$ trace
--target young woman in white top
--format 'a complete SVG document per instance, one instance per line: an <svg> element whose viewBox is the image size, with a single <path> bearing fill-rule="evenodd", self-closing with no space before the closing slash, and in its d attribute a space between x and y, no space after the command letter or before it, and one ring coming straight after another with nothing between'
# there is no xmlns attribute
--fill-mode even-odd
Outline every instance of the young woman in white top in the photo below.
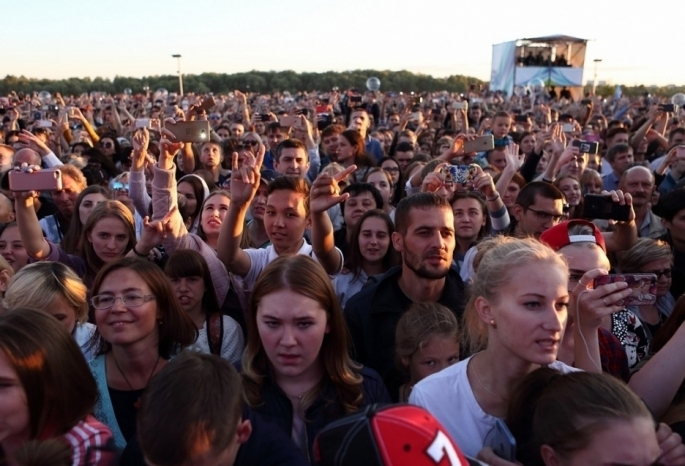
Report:
<svg viewBox="0 0 685 466"><path fill-rule="evenodd" d="M415 386L409 398L409 402L426 408L443 424L466 455L476 456L483 447L486 436L493 428L498 418L504 418L513 387L530 372L542 366L549 366L565 373L576 370L555 360L566 322L569 294L567 290L568 268L563 260L550 248L532 239L518 239L499 237L481 244L482 258L476 258L477 269L465 315L468 338L472 350L484 349L471 357L424 379Z"/></svg>

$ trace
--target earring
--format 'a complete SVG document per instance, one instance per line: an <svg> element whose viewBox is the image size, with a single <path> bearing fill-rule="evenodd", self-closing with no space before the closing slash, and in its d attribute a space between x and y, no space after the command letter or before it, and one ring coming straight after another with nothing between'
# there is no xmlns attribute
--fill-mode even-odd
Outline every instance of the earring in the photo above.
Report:
<svg viewBox="0 0 685 466"><path fill-rule="evenodd" d="M497 328L497 326L494 320L495 319L491 319L490 324L493 328Z"/></svg>
<svg viewBox="0 0 685 466"><path fill-rule="evenodd" d="M162 326L163 322L163 321L164 320L160 319L157 321L160 326Z"/></svg>

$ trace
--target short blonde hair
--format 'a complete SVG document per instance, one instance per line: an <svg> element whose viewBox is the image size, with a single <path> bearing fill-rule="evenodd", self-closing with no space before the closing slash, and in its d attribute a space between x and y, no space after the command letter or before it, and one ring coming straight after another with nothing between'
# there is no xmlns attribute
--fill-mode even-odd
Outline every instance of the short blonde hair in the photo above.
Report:
<svg viewBox="0 0 685 466"><path fill-rule="evenodd" d="M87 288L73 270L60 262L42 261L24 266L10 281L4 299L6 308L10 309L25 308L44 310L51 308L56 299L62 298L75 310L76 320L80 323L86 322L88 315Z"/></svg>
<svg viewBox="0 0 685 466"><path fill-rule="evenodd" d="M81 190L85 189L87 186L87 181L81 170L74 165L70 164L65 164L58 167L63 176L68 176L74 180L79 186Z"/></svg>

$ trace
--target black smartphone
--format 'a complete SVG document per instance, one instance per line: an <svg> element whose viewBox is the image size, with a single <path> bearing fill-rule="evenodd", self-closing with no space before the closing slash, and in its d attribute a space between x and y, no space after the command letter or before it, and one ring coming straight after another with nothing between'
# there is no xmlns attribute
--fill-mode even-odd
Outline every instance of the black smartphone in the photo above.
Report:
<svg viewBox="0 0 685 466"><path fill-rule="evenodd" d="M599 147L597 142L592 142L580 140L573 140L572 145L579 148L579 152L582 154L587 153L587 154L596 155Z"/></svg>
<svg viewBox="0 0 685 466"><path fill-rule="evenodd" d="M302 108L295 111L296 115L301 115L308 116L309 112L310 111L306 108Z"/></svg>
<svg viewBox="0 0 685 466"><path fill-rule="evenodd" d="M611 196L598 194L585 194L584 198L583 217L587 219L601 219L623 221L629 221L631 207L628 205L622 205L612 200Z"/></svg>
<svg viewBox="0 0 685 466"><path fill-rule="evenodd" d="M658 109L664 112L672 112L670 113L676 112L677 105L671 103L669 104L660 104L658 105Z"/></svg>
<svg viewBox="0 0 685 466"><path fill-rule="evenodd" d="M349 102L355 104L359 104L362 102L362 98L363 97L354 95L349 97Z"/></svg>
<svg viewBox="0 0 685 466"><path fill-rule="evenodd" d="M590 105L592 104L592 100L590 99L583 99L579 102L583 105Z"/></svg>
<svg viewBox="0 0 685 466"><path fill-rule="evenodd" d="M519 122L523 123L528 122L528 116L524 114L516 114L514 120L515 122Z"/></svg>
<svg viewBox="0 0 685 466"><path fill-rule="evenodd" d="M269 122L271 117L270 114L260 114L260 120L263 122Z"/></svg>

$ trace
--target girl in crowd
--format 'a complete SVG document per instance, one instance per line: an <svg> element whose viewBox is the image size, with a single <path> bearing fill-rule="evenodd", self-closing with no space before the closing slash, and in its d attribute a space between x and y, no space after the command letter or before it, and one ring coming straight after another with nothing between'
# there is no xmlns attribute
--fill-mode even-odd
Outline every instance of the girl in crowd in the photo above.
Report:
<svg viewBox="0 0 685 466"><path fill-rule="evenodd" d="M136 431L136 415L139 398L151 379L166 363L178 351L192 344L197 338L197 328L177 300L167 277L155 264L135 258L124 258L105 265L96 277L92 290L97 329L93 337L95 357L90 363L91 369L97 383L99 398L94 413L95 417L111 429L118 448L124 448Z"/></svg>
<svg viewBox="0 0 685 466"><path fill-rule="evenodd" d="M413 303L409 310L402 315L396 327L396 341L395 345L398 363L401 369L408 374L408 382L400 387L400 402L406 402L414 385L426 377L438 372L459 361L459 341L460 335L458 322L453 312L444 306L437 303Z"/></svg>
<svg viewBox="0 0 685 466"><path fill-rule="evenodd" d="M563 192L569 207L568 214L568 219L575 219L582 218L583 204L582 192L580 183L576 177L571 175L564 175L555 179L553 184Z"/></svg>
<svg viewBox="0 0 685 466"><path fill-rule="evenodd" d="M394 206L397 205L403 196L405 180L404 179L399 165L396 160L390 157L384 157L380 162L379 166L390 175L394 187L393 194L390 204Z"/></svg>
<svg viewBox="0 0 685 466"><path fill-rule="evenodd" d="M516 203L517 198L520 191L526 184L525 178L518 173L514 173L510 180L505 187L501 187L499 181L503 176L504 173L498 173L493 179L496 184L497 188L502 194L502 200L511 217L513 214L513 208Z"/></svg>
<svg viewBox="0 0 685 466"><path fill-rule="evenodd" d="M190 224L186 226L189 232L197 234L199 226L201 209L205 199L209 196L209 190L207 184L202 178L194 174L190 174L180 178L177 186L178 194L182 195L186 198L188 210L190 214Z"/></svg>
<svg viewBox="0 0 685 466"><path fill-rule="evenodd" d="M336 276L333 282L335 292L343 309L348 299L360 291L370 276L382 274L386 272L392 267L399 264L399 258L396 250L392 247L391 238L394 228L393 222L387 214L377 208L364 213L353 230L351 241L348 248L350 253L342 273Z"/></svg>
<svg viewBox="0 0 685 466"><path fill-rule="evenodd" d="M44 261L28 265L16 274L10 282L5 295L5 303L8 309L29 308L42 310L55 317L75 340L87 360L92 359L92 352L89 344L96 327L87 322L88 314L87 291L86 287L73 270L59 262Z"/></svg>
<svg viewBox="0 0 685 466"><path fill-rule="evenodd" d="M16 222L11 222L4 225L0 230L0 254L12 268L15 273L22 269L28 262L29 257L25 248Z"/></svg>
<svg viewBox="0 0 685 466"><path fill-rule="evenodd" d="M603 182L600 174L596 171L588 168L584 172L581 177L581 185L583 189L583 193L597 194L601 194L603 187Z"/></svg>
<svg viewBox="0 0 685 466"><path fill-rule="evenodd" d="M485 202L479 194L471 191L455 193L451 201L454 218L454 223L456 243L456 247L454 253L454 261L458 264L460 269L467 251L478 241L491 232L491 223Z"/></svg>
<svg viewBox="0 0 685 466"><path fill-rule="evenodd" d="M527 156L533 153L536 145L536 134L529 132L523 132L519 141L520 150L521 154L523 154Z"/></svg>
<svg viewBox="0 0 685 466"><path fill-rule="evenodd" d="M262 272L255 286L250 303L247 346L243 359L243 378L245 394L249 405L263 416L279 425L309 457L315 436L327 424L374 402L389 402L390 398L380 376L374 371L356 364L349 357L346 325L329 277L321 266L308 256L297 255L289 257L279 257Z"/></svg>
<svg viewBox="0 0 685 466"><path fill-rule="evenodd" d="M72 452L72 464L79 466L94 465L109 466L114 464L99 449L105 446L112 436L110 430L91 415L98 396L96 384L78 347L71 336L55 318L39 310L17 309L0 316L0 390L2 402L0 406L0 463L11 465L17 464L16 452L29 441L57 438L69 445Z"/></svg>
<svg viewBox="0 0 685 466"><path fill-rule="evenodd" d="M361 182L370 170L375 164L373 160L369 155L365 153L365 142L359 131L353 130L346 130L339 135L338 142L338 151L337 162L345 168L355 164L358 167L353 174L355 182Z"/></svg>
<svg viewBox="0 0 685 466"><path fill-rule="evenodd" d="M513 386L521 379L540 366L548 365L565 373L575 370L555 360L566 322L569 297L567 289L568 268L563 260L550 248L532 239L518 239L499 237L491 240L488 249L478 263L465 316L468 339L472 350L486 349L418 383L411 392L409 402L426 408L443 424L466 455L475 456L483 447L485 438L498 419L505 417ZM444 404L446 399L457 399L459 403Z"/></svg>
<svg viewBox="0 0 685 466"><path fill-rule="evenodd" d="M79 254L82 246L80 242L84 226L92 210L99 203L111 199L111 194L107 188L97 185L93 185L86 188L79 194L74 205L74 212L68 232L61 243L61 247L69 254Z"/></svg>
<svg viewBox="0 0 685 466"><path fill-rule="evenodd" d="M666 242L649 238L639 238L635 244L630 250L619 256L618 268L620 272L628 274L636 273L657 274L656 292L657 302L651 305L630 306L626 308L636 314L649 333L650 337L656 335L666 319L672 313L675 302L673 295L669 292L672 280L673 254L670 246Z"/></svg>
<svg viewBox="0 0 685 466"><path fill-rule="evenodd" d="M228 316L221 314L208 266L201 254L195 251L187 249L183 249L175 252L169 259L165 266L165 272L171 283L172 288L181 306L195 324L199 331L194 347L207 354L215 354L234 363L238 363L241 358L244 344L242 329L235 320Z"/></svg>
<svg viewBox="0 0 685 466"><path fill-rule="evenodd" d="M41 228L32 205L32 198L24 193L17 193L16 200L17 222L22 240L29 256L36 260L59 261L72 268L87 286L92 283L97 273L104 265L128 254L145 255L156 244L151 244L148 249L144 246L136 252L136 238L133 220L130 210L118 201L102 201L93 208L84 225L80 240L81 252L77 255L68 254L65 250L44 238Z"/></svg>
<svg viewBox="0 0 685 466"><path fill-rule="evenodd" d="M391 203L394 196L395 185L390 174L381 168L373 168L368 171L363 181L371 184L377 188L380 193L383 200L382 210L394 221L395 208L393 207Z"/></svg>
<svg viewBox="0 0 685 466"><path fill-rule="evenodd" d="M685 449L678 436L672 433L668 427L662 424L657 427L647 406L624 384L609 375L583 372L565 374L550 368L540 368L524 378L513 394L506 422L515 438L517 460L527 466L585 465L594 464L608 465L627 464L639 466L683 464ZM506 462L498 464L514 464Z"/></svg>

